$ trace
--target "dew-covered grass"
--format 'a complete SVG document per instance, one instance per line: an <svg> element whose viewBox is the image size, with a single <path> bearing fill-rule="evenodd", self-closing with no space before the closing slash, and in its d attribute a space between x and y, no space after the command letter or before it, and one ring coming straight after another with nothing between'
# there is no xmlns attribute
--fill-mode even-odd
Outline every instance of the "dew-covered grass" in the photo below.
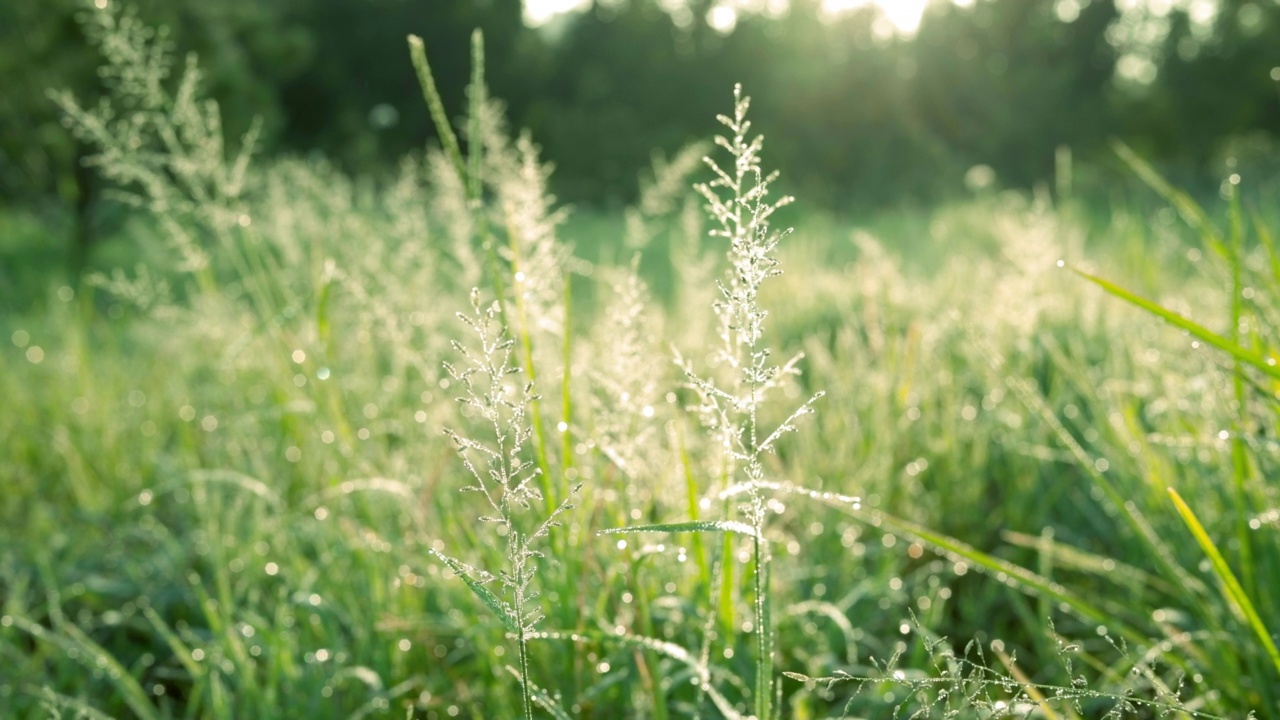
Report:
<svg viewBox="0 0 1280 720"><path fill-rule="evenodd" d="M16 302L0 314L0 715L7 717L275 718L1218 717L1280 717L1280 542L1275 460L1276 219L1225 194L1221 210L1203 211L1121 150L1148 195L1100 208L1062 195L986 192L966 202L907 213L836 220L779 200L787 178L769 179L767 153L726 88L726 143L701 146L644 171L644 198L624 214L579 212L554 203L534 140L507 129L498 104L475 90L457 133L386 181L354 180L317 161L253 160L221 132L195 81L148 85L165 55L131 52L154 41L125 22L105 56L120 115L65 104L76 130L103 149L102 168L139 207L106 256L129 258L73 280L3 269ZM39 225L18 217L4 221L34 237ZM699 163L704 153L725 169L719 177Z"/></svg>

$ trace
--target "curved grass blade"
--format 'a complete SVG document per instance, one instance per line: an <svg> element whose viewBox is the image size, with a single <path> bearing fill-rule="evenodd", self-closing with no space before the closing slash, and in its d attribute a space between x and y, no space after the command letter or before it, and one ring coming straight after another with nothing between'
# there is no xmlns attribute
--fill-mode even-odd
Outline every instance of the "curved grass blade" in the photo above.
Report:
<svg viewBox="0 0 1280 720"><path fill-rule="evenodd" d="M501 621L507 630L516 635L520 634L519 622L507 604L505 603L473 576L477 570L452 557L431 548L429 552L443 562L460 577L473 592Z"/></svg>
<svg viewBox="0 0 1280 720"><path fill-rule="evenodd" d="M711 667L684 647L668 641L627 633L617 635L594 632L582 632L570 633L550 631L542 631L529 634L531 639L567 640L578 643L615 643L629 647L652 651L676 661L688 667L698 679L700 690L707 695L726 720L751 720L735 708L733 704L711 684Z"/></svg>
<svg viewBox="0 0 1280 720"><path fill-rule="evenodd" d="M1003 575L1011 585L1016 586L1031 594L1049 598L1063 605L1079 617L1115 628L1126 640L1140 644L1146 641L1145 635L1134 630L1120 618L1073 594L1065 587L1023 567L983 552L957 539L929 530L914 523L877 511L874 516L884 525L936 548L947 554L964 559L988 571Z"/></svg>
<svg viewBox="0 0 1280 720"><path fill-rule="evenodd" d="M101 669L120 694L121 698L135 715L142 720L159 720L159 716L147 693L125 667L113 656L72 623L61 623L60 632L51 630L22 616L10 615L14 625L34 638L51 644L65 651L73 651L75 657L90 670Z"/></svg>
<svg viewBox="0 0 1280 720"><path fill-rule="evenodd" d="M1211 561L1215 573L1221 581L1225 596L1239 611L1258 638L1278 673L1280 673L1280 652L1252 602L1234 574L1226 560L1191 509L1174 488L1167 489L1177 510L1195 538Z"/></svg>
<svg viewBox="0 0 1280 720"><path fill-rule="evenodd" d="M734 521L690 521L688 522L657 524L606 529L598 532L599 535L657 532L668 533L687 533L718 532L738 534L753 538L760 538L755 529L750 524Z"/></svg>
<svg viewBox="0 0 1280 720"><path fill-rule="evenodd" d="M1100 579L1131 588L1149 588L1167 595L1176 594L1175 587L1164 579L1132 565L1101 555L1096 554L1059 541L1009 530L1000 532L1001 539L1011 544L1047 555L1055 562L1067 568L1093 575Z"/></svg>
<svg viewBox="0 0 1280 720"><path fill-rule="evenodd" d="M1183 219L1213 245L1216 251L1225 254L1226 250L1219 232L1203 209L1185 192L1174 187L1160 175L1157 171L1126 144L1118 140L1114 140L1111 145L1116 153L1142 181L1176 209Z"/></svg>
<svg viewBox="0 0 1280 720"><path fill-rule="evenodd" d="M88 705L85 701L58 693L47 687L38 689L32 687L29 691L33 695L38 695L42 701L51 718L62 717L56 710L73 710L77 720L117 720L113 717Z"/></svg>
<svg viewBox="0 0 1280 720"><path fill-rule="evenodd" d="M145 617L160 636L169 646L175 658L187 673L193 678L200 678L206 674L207 665L202 665L193 658L191 649L156 611L149 606L145 606L141 608Z"/></svg>
<svg viewBox="0 0 1280 720"><path fill-rule="evenodd" d="M557 699L553 697L544 689L536 684L526 680L517 668L508 665L504 667L508 673L521 682L528 682L534 703L544 710L555 720L572 720L571 716L560 704Z"/></svg>
<svg viewBox="0 0 1280 720"><path fill-rule="evenodd" d="M1127 290L1109 281L1074 267L1070 267L1072 271L1100 287L1105 291L1142 309L1189 333L1196 338L1217 349L1227 353L1237 360L1253 366L1274 379L1280 380L1280 367L1273 360L1241 346L1228 338L1213 332L1193 321L1152 301Z"/></svg>

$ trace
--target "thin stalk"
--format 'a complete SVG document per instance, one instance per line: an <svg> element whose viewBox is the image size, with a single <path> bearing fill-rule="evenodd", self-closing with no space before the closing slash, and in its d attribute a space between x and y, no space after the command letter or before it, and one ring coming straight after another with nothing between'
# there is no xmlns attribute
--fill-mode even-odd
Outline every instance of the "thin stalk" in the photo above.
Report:
<svg viewBox="0 0 1280 720"><path fill-rule="evenodd" d="M684 440L683 433L675 435L678 443L680 460L686 487L686 497L687 509L690 519L695 522L700 520L699 494L695 476ZM698 565L699 571L699 578L703 587L710 591L712 580L707 552L702 540L701 534L695 533L692 537L693 554Z"/></svg>
<svg viewBox="0 0 1280 720"><path fill-rule="evenodd" d="M753 543L755 571L755 614L757 641L755 714L758 720L770 720L772 713L771 705L773 697L772 686L772 643L771 612L769 594L769 555L766 542L760 534L762 528L758 528Z"/></svg>
<svg viewBox="0 0 1280 720"><path fill-rule="evenodd" d="M770 720L772 716L772 642L771 613L769 591L769 556L767 542L764 538L766 510L759 488L753 485L751 491L753 539L754 589L754 614L756 638L756 652L755 713L757 720ZM760 467L757 413L759 386L757 369L753 369L748 380L750 402L748 422L749 432L749 459L748 476L753 482L761 478L764 470ZM754 358L754 341L747 346Z"/></svg>
<svg viewBox="0 0 1280 720"><path fill-rule="evenodd" d="M459 178L466 182L467 174L456 135L453 131L432 74L426 55L423 40L415 35L409 35L408 39L412 61L433 121L439 134L442 146L457 171Z"/></svg>
<svg viewBox="0 0 1280 720"><path fill-rule="evenodd" d="M473 207L478 213L482 200L482 182L481 163L483 151L480 129L480 120L485 92L484 76L485 72L483 32L477 28L472 33L472 77L471 75L468 148L469 181L468 192Z"/></svg>
<svg viewBox="0 0 1280 720"><path fill-rule="evenodd" d="M1249 466L1244 437L1248 413L1248 402L1243 375L1244 369L1238 357L1232 357L1232 380L1236 414L1233 423L1231 450L1233 473L1233 492L1236 515L1236 539L1239 545L1242 579L1245 590L1250 596L1257 596L1251 533L1248 526L1248 509L1247 486ZM1237 345L1242 346L1245 340L1241 335L1240 327L1244 311L1242 268L1244 261L1244 224L1238 192L1231 185L1230 210L1230 262L1232 274L1231 325L1229 338Z"/></svg>
<svg viewBox="0 0 1280 720"><path fill-rule="evenodd" d="M523 590L524 576L523 563L517 563L515 568L516 578L516 591L514 601L516 618L518 623L517 641L518 645L518 659L520 667L521 696L522 700L523 716L525 720L533 720L533 701L529 678L528 645L527 625L524 616L524 594ZM513 529L512 533L515 538L514 543L519 546L519 533Z"/></svg>
<svg viewBox="0 0 1280 720"><path fill-rule="evenodd" d="M658 654L653 649L645 648L640 655L646 671L645 676L650 687L653 704L655 720L668 720L666 691L662 684ZM657 638L651 614L648 594L640 577L638 571L635 575L635 594L641 633L646 637Z"/></svg>
<svg viewBox="0 0 1280 720"><path fill-rule="evenodd" d="M539 398L535 395L530 401L530 420L534 435L535 458L540 471L539 482L547 512L555 511L557 501L553 492L545 431ZM519 324L519 339L524 369L530 383L538 384L533 354L532 341L523 294L517 286L514 296ZM511 271L514 277L520 273L520 249L516 233L508 228L508 232L511 254Z"/></svg>
<svg viewBox="0 0 1280 720"><path fill-rule="evenodd" d="M721 619L721 626L727 638L732 636L735 619L733 556L734 535L725 532L722 539L721 556L721 565L723 578L720 585L718 614ZM727 517L731 511L730 500L725 500L722 514Z"/></svg>
<svg viewBox="0 0 1280 720"><path fill-rule="evenodd" d="M563 473L567 473L572 466L573 459L572 452L572 438L570 421L573 409L569 367L571 363L572 345L572 335L570 322L572 295L571 291L572 277L566 277L564 295L564 336L562 350L562 361L564 369L562 380L562 421L564 425L561 440L561 456L560 460ZM564 477L564 486L569 487L569 477Z"/></svg>

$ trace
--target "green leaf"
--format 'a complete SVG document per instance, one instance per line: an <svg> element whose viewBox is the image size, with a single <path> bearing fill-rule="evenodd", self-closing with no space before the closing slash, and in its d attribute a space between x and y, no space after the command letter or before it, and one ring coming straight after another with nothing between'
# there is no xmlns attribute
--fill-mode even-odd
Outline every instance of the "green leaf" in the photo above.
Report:
<svg viewBox="0 0 1280 720"><path fill-rule="evenodd" d="M1233 604L1245 619L1258 638L1279 674L1280 672L1280 652L1252 602L1232 571L1226 560L1191 509L1173 488L1167 488L1177 510L1199 544L1211 561L1213 569L1221 582L1226 599Z"/></svg>
<svg viewBox="0 0 1280 720"><path fill-rule="evenodd" d="M1273 360L1243 347L1228 338L1213 332L1191 320L1148 299L1144 298L1109 281L1079 269L1072 267L1072 271L1100 287L1107 292L1144 310L1189 333L1193 336L1211 346L1227 353L1237 360L1255 367L1272 378L1280 380L1280 369Z"/></svg>
<svg viewBox="0 0 1280 720"><path fill-rule="evenodd" d="M470 573L476 572L473 568L447 555L432 549L431 554L438 558L457 574L486 606L497 615L507 630L514 634L519 634L520 630L518 621L502 601Z"/></svg>
<svg viewBox="0 0 1280 720"><path fill-rule="evenodd" d="M718 532L738 534L757 539L758 534L752 526L745 523L734 521L688 521L690 522L658 524L606 529L599 532L599 535L659 532L663 533L710 532Z"/></svg>

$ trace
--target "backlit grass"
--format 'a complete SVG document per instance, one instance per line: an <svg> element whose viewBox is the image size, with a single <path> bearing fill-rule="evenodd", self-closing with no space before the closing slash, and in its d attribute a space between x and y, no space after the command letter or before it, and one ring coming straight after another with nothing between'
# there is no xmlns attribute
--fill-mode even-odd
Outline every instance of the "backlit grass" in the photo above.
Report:
<svg viewBox="0 0 1280 720"><path fill-rule="evenodd" d="M141 208L123 236L140 263L51 287L0 318L0 473L0 715L20 717L493 717L671 718L1280 716L1275 632L1280 626L1280 509L1274 477L1276 223L1225 192L1223 217L1193 204L1128 155L1135 175L1190 222L1120 204L1105 216L1069 199L994 194L913 216L834 224L766 199L768 152L726 92L728 139L648 169L643 201L621 217L569 213L554 202L534 139L512 133L484 90L479 41L474 88L462 127L387 183L358 182L317 161L262 162L210 143L218 127L195 82L118 87L120 107L143 106L141 118L66 107L80 133L103 148L102 167ZM169 67L145 34L126 34L105 60L144 73ZM414 54L437 123L453 117L433 99L426 56ZM720 176L696 169L705 152L726 168ZM700 197L692 183L722 179Z"/></svg>

